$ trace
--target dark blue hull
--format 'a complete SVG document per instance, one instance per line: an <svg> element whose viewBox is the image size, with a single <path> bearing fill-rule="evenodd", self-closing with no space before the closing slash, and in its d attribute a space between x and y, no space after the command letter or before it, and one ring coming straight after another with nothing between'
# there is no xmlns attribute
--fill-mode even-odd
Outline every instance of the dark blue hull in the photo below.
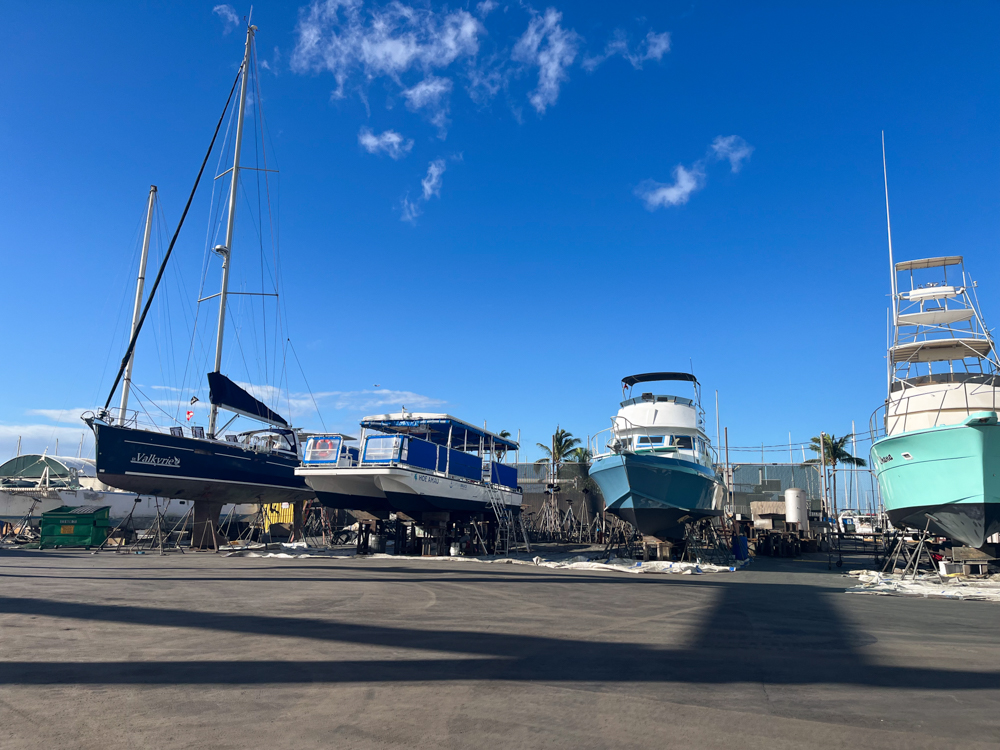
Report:
<svg viewBox="0 0 1000 750"><path fill-rule="evenodd" d="M712 501L719 481L711 470L694 462L653 454L618 454L594 460L589 473L601 488L608 512L630 523L639 533L663 539L683 539L685 534L685 525L709 516L718 515L712 508Z"/></svg>
<svg viewBox="0 0 1000 750"><path fill-rule="evenodd" d="M293 502L315 498L315 493L294 472L300 461L295 456L252 451L237 444L183 437L94 422L98 478L107 484L126 491L163 497L219 503L270 503Z"/></svg>

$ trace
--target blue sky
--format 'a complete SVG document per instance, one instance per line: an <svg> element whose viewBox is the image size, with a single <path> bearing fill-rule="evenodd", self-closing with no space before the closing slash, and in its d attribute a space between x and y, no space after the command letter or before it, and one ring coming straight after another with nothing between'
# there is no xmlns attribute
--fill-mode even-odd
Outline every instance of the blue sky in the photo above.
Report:
<svg viewBox="0 0 1000 750"><path fill-rule="evenodd" d="M701 380L713 437L715 389L732 446L802 442L823 429L839 434L864 426L884 397L887 272L880 134L886 132L896 259L962 253L979 286L987 323L1000 320L998 245L1000 74L995 57L1000 7L993 3L716 3L414 4L267 3L254 8L269 164L281 170L271 186L283 272L283 335L272 329L266 369L259 349L227 347L226 372L257 384L270 372L289 391L297 424L319 429L305 382L316 392L326 428L353 431L360 416L399 408L439 410L521 434L530 459L558 423L581 437L604 428L617 407L622 375L693 367ZM173 230L242 55L244 8L196 2L75 4L42 2L8 7L0 83L0 244L6 304L6 362L0 373L0 456L11 455L18 434L28 449L76 448L82 429L77 414L103 401L122 352L140 224L149 183L158 184L163 217L157 238ZM140 341L135 381L154 400L204 382L203 358L186 359L212 201L210 173L180 239L149 329ZM243 203L233 261L240 289L261 285L260 251ZM274 354L282 335L290 337L301 364ZM198 320L202 336L216 313L207 302ZM210 267L205 294L217 290L217 273ZM257 325L245 317L239 347Z"/></svg>

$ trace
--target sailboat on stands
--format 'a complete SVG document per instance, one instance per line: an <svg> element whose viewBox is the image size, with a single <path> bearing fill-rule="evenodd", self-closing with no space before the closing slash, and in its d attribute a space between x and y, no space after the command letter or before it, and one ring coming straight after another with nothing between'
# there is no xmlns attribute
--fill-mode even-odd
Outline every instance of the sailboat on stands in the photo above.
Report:
<svg viewBox="0 0 1000 750"><path fill-rule="evenodd" d="M136 297L136 310L129 346L104 408L83 417L95 434L97 477L106 484L137 494L160 496L194 501L195 521L192 546L212 547L223 503L291 503L316 497L313 492L295 472L301 458L298 435L288 422L221 372L222 358L240 171L240 161L249 74L256 26L248 26L244 59L183 214L166 253L144 308L139 315L144 269L143 257ZM208 431L200 426L171 426L168 431L139 427L137 417L127 411L135 344L214 145L236 86L240 86L233 162L230 177L225 243L214 248L223 261L213 373L208 374L210 409ZM262 423L265 427L238 434L222 434L232 419L221 430L217 429L220 409ZM108 407L120 381L123 385L122 403L117 415Z"/></svg>

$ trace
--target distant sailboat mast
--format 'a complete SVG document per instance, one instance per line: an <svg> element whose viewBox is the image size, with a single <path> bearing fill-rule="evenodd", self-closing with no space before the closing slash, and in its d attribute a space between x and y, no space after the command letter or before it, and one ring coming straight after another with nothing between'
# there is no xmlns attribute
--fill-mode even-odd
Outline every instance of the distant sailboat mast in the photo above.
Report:
<svg viewBox="0 0 1000 750"><path fill-rule="evenodd" d="M149 193L143 242L139 267L131 332L131 336L135 337L141 316L145 275L147 263L153 212L157 189L156 185L151 185ZM123 380L120 408L119 424L125 426L127 419L127 409L130 393L131 378L134 362L134 348L129 355Z"/></svg>
<svg viewBox="0 0 1000 750"><path fill-rule="evenodd" d="M225 322L235 218L238 195L240 161L246 96L252 41L256 26L248 26L244 60L242 66L242 79L237 120L235 146L230 188L227 227L225 244L217 246L214 251L222 257L222 282L220 294L215 362L213 372L220 373L221 369ZM215 438L218 408L214 402L210 407L210 412L208 429L209 437Z"/></svg>

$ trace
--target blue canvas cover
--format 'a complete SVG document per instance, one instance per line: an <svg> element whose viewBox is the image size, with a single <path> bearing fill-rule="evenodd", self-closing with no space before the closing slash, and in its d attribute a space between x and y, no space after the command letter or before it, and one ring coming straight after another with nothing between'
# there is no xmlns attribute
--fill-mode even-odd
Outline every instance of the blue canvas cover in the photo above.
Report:
<svg viewBox="0 0 1000 750"><path fill-rule="evenodd" d="M435 470L438 463L438 447L431 443L417 438L409 437L407 457L405 461L408 465L431 470Z"/></svg>
<svg viewBox="0 0 1000 750"><path fill-rule="evenodd" d="M478 456L466 453L456 450L451 450L449 472L452 475L478 481L482 481L482 461Z"/></svg>
<svg viewBox="0 0 1000 750"><path fill-rule="evenodd" d="M513 488L517 487L517 468L497 462L491 462L491 483Z"/></svg>

